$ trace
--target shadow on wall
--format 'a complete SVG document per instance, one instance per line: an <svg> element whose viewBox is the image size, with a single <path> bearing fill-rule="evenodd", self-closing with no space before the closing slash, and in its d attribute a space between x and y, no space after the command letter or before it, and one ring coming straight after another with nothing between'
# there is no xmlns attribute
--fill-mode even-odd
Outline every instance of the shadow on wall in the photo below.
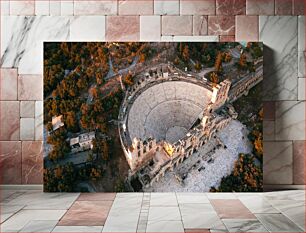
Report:
<svg viewBox="0 0 306 233"><path fill-rule="evenodd" d="M278 83L277 84L278 80L274 74L276 73L273 67L276 65L275 62L274 54L273 49L269 48L268 46L264 45L263 56L264 61L263 72L263 79L262 98L263 102L266 101L270 101L274 99L276 99L272 92L273 88L277 87ZM265 167L270 166L269 164L269 160L265 155L268 153L267 148L264 142L263 147L263 171L265 171ZM265 173L263 173L263 184L265 185L270 184L269 179L265 178ZM267 188L264 187L264 191L267 191ZM263 132L268 129L263 128ZM270 157L269 154L268 157Z"/></svg>
<svg viewBox="0 0 306 233"><path fill-rule="evenodd" d="M276 78L277 69L274 68L278 65L275 62L275 54L273 50L265 45L264 46L263 55L264 53L263 60L264 58L263 75L263 101L272 101L278 99L276 88L277 90L280 84L279 81L280 80Z"/></svg>

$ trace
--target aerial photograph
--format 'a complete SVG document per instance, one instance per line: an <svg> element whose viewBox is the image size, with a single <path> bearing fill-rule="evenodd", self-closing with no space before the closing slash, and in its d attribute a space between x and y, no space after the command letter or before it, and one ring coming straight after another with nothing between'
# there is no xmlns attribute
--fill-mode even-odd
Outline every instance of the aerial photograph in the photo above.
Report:
<svg viewBox="0 0 306 233"><path fill-rule="evenodd" d="M262 102L263 68L263 44L258 42L90 42L44 42L44 192L259 192L263 191L263 106Z"/></svg>

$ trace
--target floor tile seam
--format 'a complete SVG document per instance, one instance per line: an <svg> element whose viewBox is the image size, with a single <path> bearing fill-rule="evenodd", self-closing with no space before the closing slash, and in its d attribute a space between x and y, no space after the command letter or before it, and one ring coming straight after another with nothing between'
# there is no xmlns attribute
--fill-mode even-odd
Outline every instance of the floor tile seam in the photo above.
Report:
<svg viewBox="0 0 306 233"><path fill-rule="evenodd" d="M142 200L139 212L138 220L137 223L136 232L138 232L139 225L141 225L140 222L141 215L144 213L142 213L143 207L143 203L144 201L146 202L148 201L149 203L148 212L146 214L146 218L145 216L146 220L145 219L146 223L145 230L146 232L148 222L149 212L151 197L151 195L142 195ZM144 197L146 197L145 199L147 200L144 200ZM147 199L148 197L148 200Z"/></svg>
<svg viewBox="0 0 306 233"><path fill-rule="evenodd" d="M2 200L1 203L4 201L8 201L8 202L12 201L17 198L21 196L27 192L23 192L17 191L11 194L7 197ZM15 195L18 194L16 197L11 199L12 196Z"/></svg>
<svg viewBox="0 0 306 233"><path fill-rule="evenodd" d="M257 214L261 214L263 212L257 212L257 210L253 211L251 207L249 207L244 203L243 202L241 199L240 201L253 215ZM267 208L271 208L276 211L280 212L280 210L276 209L271 203L267 202L266 203L270 206ZM268 213L270 212L265 212ZM256 206L255 208L257 208Z"/></svg>
<svg viewBox="0 0 306 233"><path fill-rule="evenodd" d="M283 210L281 210L278 206L274 206L271 202L271 204L275 210L276 208L276 210L280 212L278 214L281 214L287 217L288 218L286 214L285 214ZM274 213L257 213L260 214L274 214ZM278 213L275 213L276 214ZM305 219L305 216L304 217Z"/></svg>
<svg viewBox="0 0 306 233"><path fill-rule="evenodd" d="M238 221L236 220L241 221L248 221L248 223L251 221L255 223L256 222L260 223L260 225L267 231L265 232L269 232L274 233L268 229L267 228L260 220L256 218L257 219L230 219L228 220L232 220L236 221L234 220ZM221 221L222 221L224 226L225 226L229 233L230 232L231 232L229 228L228 228L226 224L223 220L222 218Z"/></svg>
<svg viewBox="0 0 306 233"><path fill-rule="evenodd" d="M14 216L18 213L22 211L23 209L24 211L25 206L25 204L23 207L14 213L8 218L1 223L0 225L4 224L5 222Z"/></svg>
<svg viewBox="0 0 306 233"><path fill-rule="evenodd" d="M283 215L286 219L287 217L287 220L293 224L293 225L297 227L297 229L299 229L302 231L300 232L305 232L304 230L289 218L285 215L281 213L279 214L256 214L259 215ZM267 226L266 228L264 224L260 219L261 218L259 218L255 215L256 217L267 230ZM268 230L271 232L269 229Z"/></svg>
<svg viewBox="0 0 306 233"><path fill-rule="evenodd" d="M184 222L183 221L183 217L179 204L178 200L177 193L175 193L175 196L178 207L179 212L180 216L180 220L184 231L185 231Z"/></svg>

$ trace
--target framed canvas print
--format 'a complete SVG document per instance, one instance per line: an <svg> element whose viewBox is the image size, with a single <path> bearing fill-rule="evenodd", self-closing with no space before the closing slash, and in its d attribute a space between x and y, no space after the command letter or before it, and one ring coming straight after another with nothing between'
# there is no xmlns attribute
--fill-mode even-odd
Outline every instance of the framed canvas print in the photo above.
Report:
<svg viewBox="0 0 306 233"><path fill-rule="evenodd" d="M48 192L223 192L257 192L263 190L263 173L262 164L263 158L262 133L263 110L262 99L263 61L263 44L259 42L238 43L178 42L142 43L137 42L44 42L44 190Z"/></svg>

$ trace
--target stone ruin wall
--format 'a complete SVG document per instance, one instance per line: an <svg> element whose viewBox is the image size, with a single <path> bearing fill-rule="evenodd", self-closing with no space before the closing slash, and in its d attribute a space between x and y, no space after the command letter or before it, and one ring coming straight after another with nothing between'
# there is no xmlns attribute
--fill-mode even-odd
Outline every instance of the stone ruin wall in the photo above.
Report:
<svg viewBox="0 0 306 233"><path fill-rule="evenodd" d="M233 102L241 96L248 93L248 91L263 79L262 73L258 74L257 70L262 69L262 61L256 68L256 75L250 78L251 73L245 76L231 87L231 81L227 80L222 82L215 88L208 84L208 88L214 92L216 92L215 98L203 112L202 122L187 133L186 137L171 145L174 151L169 161L162 165L160 167L154 174L150 174L150 185L164 176L165 172L172 169L191 155L197 150L204 145L214 136L217 131L222 129L228 125L232 119L238 116L235 114L229 114L217 115L214 111L219 108L223 107L227 102ZM139 170L147 165L153 158L156 152L164 149L165 141L158 142L154 139L149 139L142 141L141 139L137 139L132 142L129 142L122 140L127 138L122 129L122 125L120 125L119 130L121 143L131 169L130 177L136 175ZM170 79L169 71L180 75L183 80L183 72L178 70L171 65L162 64L159 72L153 72L153 74L142 78L129 90L122 105L122 109L127 109L129 101L134 98L136 93L147 85L159 79ZM124 111L119 114L119 120L124 121L127 114ZM188 82L193 78L188 76ZM163 71L166 67L167 71L163 73Z"/></svg>

